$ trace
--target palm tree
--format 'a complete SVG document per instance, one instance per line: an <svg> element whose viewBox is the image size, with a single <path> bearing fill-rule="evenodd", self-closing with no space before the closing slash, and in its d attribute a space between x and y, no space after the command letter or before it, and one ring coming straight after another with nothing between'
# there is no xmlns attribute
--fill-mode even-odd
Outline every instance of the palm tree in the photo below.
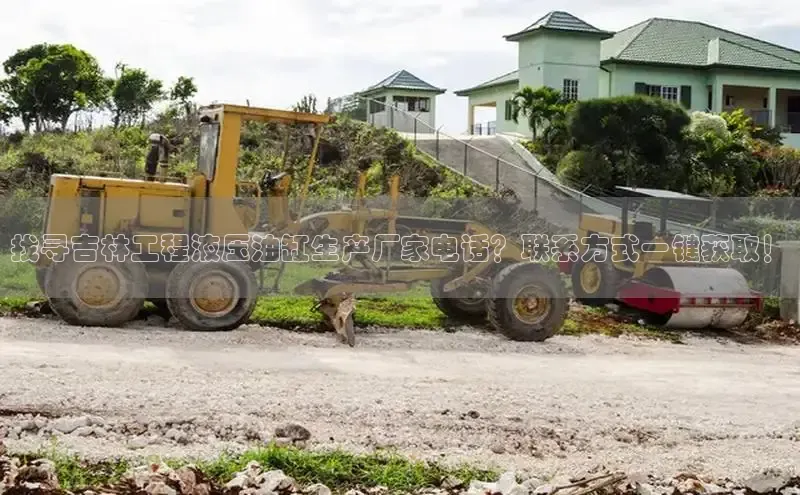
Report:
<svg viewBox="0 0 800 495"><path fill-rule="evenodd" d="M512 100L512 119L517 124L519 116L522 115L526 117L534 139L537 137L537 130L542 124L551 122L556 117L564 112L566 102L564 100L560 91L546 86L534 89L529 86L526 86L514 93Z"/></svg>

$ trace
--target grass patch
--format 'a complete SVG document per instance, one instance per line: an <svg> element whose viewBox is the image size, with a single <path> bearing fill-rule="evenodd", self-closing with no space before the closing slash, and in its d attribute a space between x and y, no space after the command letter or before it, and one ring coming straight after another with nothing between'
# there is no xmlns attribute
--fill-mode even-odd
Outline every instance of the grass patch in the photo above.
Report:
<svg viewBox="0 0 800 495"><path fill-rule="evenodd" d="M354 454L339 450L317 452L270 445L238 454L223 454L211 461L200 461L189 459L159 459L174 468L191 463L195 465L214 481L222 485L230 480L236 472L240 471L252 460L258 461L265 470L279 469L302 484L323 483L334 491L340 493L352 488L383 486L394 492L409 492L423 488L440 486L445 479L454 477L467 484L473 480L497 480L498 472L467 466L446 467L435 463L412 460L396 454L385 452L366 454ZM28 460L46 458L54 462L62 488L66 490L76 490L88 487L97 487L117 482L132 466L154 461L154 459L142 459L140 464L124 459L99 463L89 463L77 457L59 453L54 449L20 456Z"/></svg>
<svg viewBox="0 0 800 495"><path fill-rule="evenodd" d="M436 328L447 326L447 318L429 298L424 299L417 297L396 296L383 298L371 297L358 297L354 318L356 325L365 326L378 326L412 328ZM313 309L316 300L312 297L267 296L259 299L250 322L261 325L292 329L301 326L318 326L324 321L321 313Z"/></svg>
<svg viewBox="0 0 800 495"><path fill-rule="evenodd" d="M26 297L28 298L40 296L41 292L36 281L35 269L31 263L12 261L11 255L0 255L0 297Z"/></svg>
<svg viewBox="0 0 800 495"><path fill-rule="evenodd" d="M35 298L19 296L7 296L5 297L0 297L0 315L7 315L9 316L23 314L27 312L27 303L37 300Z"/></svg>

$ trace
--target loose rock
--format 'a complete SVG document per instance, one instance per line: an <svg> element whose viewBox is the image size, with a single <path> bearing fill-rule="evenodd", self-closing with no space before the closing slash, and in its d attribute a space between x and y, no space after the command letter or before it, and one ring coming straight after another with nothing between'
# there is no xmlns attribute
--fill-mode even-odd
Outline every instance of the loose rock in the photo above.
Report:
<svg viewBox="0 0 800 495"><path fill-rule="evenodd" d="M91 426L91 420L87 417L84 416L80 417L61 417L52 422L51 426L53 430L58 431L65 434L69 434L81 427Z"/></svg>
<svg viewBox="0 0 800 495"><path fill-rule="evenodd" d="M301 425L291 423L277 427L274 432L274 436L278 438L291 440L292 442L305 441L309 440L311 437L310 431Z"/></svg>
<svg viewBox="0 0 800 495"><path fill-rule="evenodd" d="M331 495L331 491L326 485L317 483L309 486L304 489L303 493L307 495Z"/></svg>

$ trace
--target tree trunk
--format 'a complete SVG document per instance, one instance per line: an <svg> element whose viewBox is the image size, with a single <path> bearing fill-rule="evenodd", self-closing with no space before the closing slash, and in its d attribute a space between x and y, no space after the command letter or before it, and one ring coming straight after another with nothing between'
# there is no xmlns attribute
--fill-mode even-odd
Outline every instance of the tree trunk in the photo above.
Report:
<svg viewBox="0 0 800 495"><path fill-rule="evenodd" d="M68 113L63 116L62 115L61 121L60 123L62 132L66 132L67 130L68 121L70 117L71 113Z"/></svg>

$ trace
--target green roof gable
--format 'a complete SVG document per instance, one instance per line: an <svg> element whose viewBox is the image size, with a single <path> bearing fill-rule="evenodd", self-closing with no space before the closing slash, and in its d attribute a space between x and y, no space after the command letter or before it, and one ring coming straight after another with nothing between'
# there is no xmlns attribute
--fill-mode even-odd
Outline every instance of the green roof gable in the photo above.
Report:
<svg viewBox="0 0 800 495"><path fill-rule="evenodd" d="M612 37L613 33L601 30L591 25L567 12L561 11L551 11L521 31L504 37L509 41L516 41L531 34L545 30L569 32L579 34L592 34L604 38Z"/></svg>
<svg viewBox="0 0 800 495"><path fill-rule="evenodd" d="M422 80L405 70L401 70L394 73L385 79L359 93L363 95L376 93L382 90L389 89L397 89L430 92L440 94L445 93L445 89L438 88Z"/></svg>
<svg viewBox="0 0 800 495"><path fill-rule="evenodd" d="M618 32L611 38L601 42L601 60L606 63L617 62L670 65L706 68L710 66L726 66L740 68L744 67L762 69L800 71L800 52L700 22L653 18Z"/></svg>
<svg viewBox="0 0 800 495"><path fill-rule="evenodd" d="M518 83L519 73L518 69L510 72L485 82L466 89L455 91L456 96L468 96L468 94L481 90L504 85L514 83Z"/></svg>

